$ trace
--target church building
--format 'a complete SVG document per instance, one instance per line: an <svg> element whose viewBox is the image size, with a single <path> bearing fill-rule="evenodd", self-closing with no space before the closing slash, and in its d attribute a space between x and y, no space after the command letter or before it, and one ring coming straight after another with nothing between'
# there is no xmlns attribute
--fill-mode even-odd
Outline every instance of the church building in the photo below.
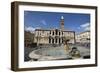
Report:
<svg viewBox="0 0 100 73"><path fill-rule="evenodd" d="M58 29L54 28L56 29L35 29L34 38L34 43L41 44L64 44L62 43L66 40L70 40L67 42L73 44L75 43L75 32L73 31L69 31L64 29L64 24L65 26L64 22L64 18L65 17L61 16L60 23L60 28ZM67 24L66 23L66 25L67 25Z"/></svg>

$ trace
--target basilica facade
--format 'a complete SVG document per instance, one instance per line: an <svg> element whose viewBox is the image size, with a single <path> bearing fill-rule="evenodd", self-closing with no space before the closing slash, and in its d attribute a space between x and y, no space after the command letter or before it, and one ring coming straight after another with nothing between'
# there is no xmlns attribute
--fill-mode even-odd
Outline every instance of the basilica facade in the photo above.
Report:
<svg viewBox="0 0 100 73"><path fill-rule="evenodd" d="M64 18L65 17L61 16L60 23L60 28L58 29L35 29L34 38L34 43L41 44L60 44L64 43L65 40L69 40L68 43L74 44L75 42L75 32L73 31L69 31L64 29Z"/></svg>

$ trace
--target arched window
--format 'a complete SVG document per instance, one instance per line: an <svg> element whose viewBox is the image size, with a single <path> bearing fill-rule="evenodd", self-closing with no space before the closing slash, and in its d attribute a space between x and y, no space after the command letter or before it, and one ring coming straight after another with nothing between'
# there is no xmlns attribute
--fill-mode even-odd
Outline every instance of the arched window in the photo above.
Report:
<svg viewBox="0 0 100 73"><path fill-rule="evenodd" d="M51 30L50 33L51 35Z"/></svg>
<svg viewBox="0 0 100 73"><path fill-rule="evenodd" d="M54 39L52 39L52 43L54 44Z"/></svg>
<svg viewBox="0 0 100 73"><path fill-rule="evenodd" d="M63 31L62 34L63 36Z"/></svg>
<svg viewBox="0 0 100 73"><path fill-rule="evenodd" d="M53 30L53 34L54 36L54 32Z"/></svg>
<svg viewBox="0 0 100 73"><path fill-rule="evenodd" d="M55 40L55 43L57 43L57 37Z"/></svg>
<svg viewBox="0 0 100 73"><path fill-rule="evenodd" d="M62 44L64 40L62 37Z"/></svg>
<svg viewBox="0 0 100 73"><path fill-rule="evenodd" d="M56 31L56 35L58 35L58 30L56 28L55 33Z"/></svg>
<svg viewBox="0 0 100 73"><path fill-rule="evenodd" d="M51 38L49 36L49 43L51 43Z"/></svg>
<svg viewBox="0 0 100 73"><path fill-rule="evenodd" d="M61 40L59 37L59 43L60 45L60 40Z"/></svg>
<svg viewBox="0 0 100 73"><path fill-rule="evenodd" d="M59 34L60 36L60 32L59 30Z"/></svg>

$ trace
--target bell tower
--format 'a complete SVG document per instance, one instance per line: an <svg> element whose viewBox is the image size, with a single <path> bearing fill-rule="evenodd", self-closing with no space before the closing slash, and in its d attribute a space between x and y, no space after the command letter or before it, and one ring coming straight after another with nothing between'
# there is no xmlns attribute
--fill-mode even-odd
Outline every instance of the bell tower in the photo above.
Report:
<svg viewBox="0 0 100 73"><path fill-rule="evenodd" d="M65 17L61 16L60 23L60 28L63 32L64 28L64 18Z"/></svg>

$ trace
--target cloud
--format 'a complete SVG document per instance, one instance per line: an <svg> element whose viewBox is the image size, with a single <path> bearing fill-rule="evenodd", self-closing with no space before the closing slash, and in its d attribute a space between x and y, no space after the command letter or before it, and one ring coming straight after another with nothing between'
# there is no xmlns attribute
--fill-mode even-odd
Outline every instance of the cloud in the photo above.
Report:
<svg viewBox="0 0 100 73"><path fill-rule="evenodd" d="M30 31L28 32L34 33L35 29L42 29L40 27L36 27L34 28L30 26L28 27L25 26L25 31Z"/></svg>
<svg viewBox="0 0 100 73"><path fill-rule="evenodd" d="M32 27L26 27L26 30L29 31L33 31L36 30Z"/></svg>
<svg viewBox="0 0 100 73"><path fill-rule="evenodd" d="M90 26L89 26L84 29L86 31L90 31Z"/></svg>
<svg viewBox="0 0 100 73"><path fill-rule="evenodd" d="M40 23L44 24L42 25L47 25L46 21L45 20L41 20Z"/></svg>
<svg viewBox="0 0 100 73"><path fill-rule="evenodd" d="M80 25L81 26L77 28L80 29L81 29L85 31L90 31L90 23L88 22L87 23Z"/></svg>
<svg viewBox="0 0 100 73"><path fill-rule="evenodd" d="M81 25L79 26L83 28L90 26L90 23L86 23Z"/></svg>

